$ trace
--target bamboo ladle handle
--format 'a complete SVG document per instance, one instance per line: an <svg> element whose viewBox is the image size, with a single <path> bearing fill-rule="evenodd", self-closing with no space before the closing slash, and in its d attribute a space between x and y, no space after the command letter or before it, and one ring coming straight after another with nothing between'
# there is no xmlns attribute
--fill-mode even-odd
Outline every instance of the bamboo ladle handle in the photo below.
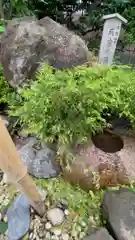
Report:
<svg viewBox="0 0 135 240"><path fill-rule="evenodd" d="M16 149L16 148L11 138L5 125L3 120L0 120L0 167L2 170L7 176L9 181L15 184L21 192L25 194L25 196L29 199L30 203L32 206L40 216L43 216L45 212L45 206L38 191L34 182L27 172L27 168L25 167L23 162L20 158L20 156Z"/></svg>

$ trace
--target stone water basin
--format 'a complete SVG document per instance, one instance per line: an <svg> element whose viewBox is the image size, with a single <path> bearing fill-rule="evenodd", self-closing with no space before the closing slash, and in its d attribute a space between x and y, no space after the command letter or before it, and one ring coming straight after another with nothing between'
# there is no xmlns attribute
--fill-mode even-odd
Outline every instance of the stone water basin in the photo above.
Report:
<svg viewBox="0 0 135 240"><path fill-rule="evenodd" d="M112 131L106 131L101 134L96 135L86 144L82 146L79 146L75 149L71 149L75 156L75 160L70 169L66 167L63 171L64 177L67 180L72 184L77 184L85 190L87 191L92 189L116 186L119 184L128 184L131 180L135 180L135 137L131 136L121 136L116 134Z"/></svg>

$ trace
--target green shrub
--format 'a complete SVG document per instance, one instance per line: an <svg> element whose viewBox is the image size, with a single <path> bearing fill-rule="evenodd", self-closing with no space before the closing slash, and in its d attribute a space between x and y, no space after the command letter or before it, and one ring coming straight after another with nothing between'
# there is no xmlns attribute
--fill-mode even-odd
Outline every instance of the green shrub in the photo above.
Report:
<svg viewBox="0 0 135 240"><path fill-rule="evenodd" d="M4 104L8 103L8 99L10 94L12 93L10 92L14 92L13 91L11 87L9 87L8 83L5 78L3 72L2 66L0 64L0 104L1 104L5 103Z"/></svg>
<svg viewBox="0 0 135 240"><path fill-rule="evenodd" d="M92 68L84 66L78 67L68 70L61 71L61 70L54 71L52 67L45 65L37 74L36 80L30 87L20 90L20 101L17 101L15 105L10 106L10 114L19 117L24 125L28 127L29 133L35 134L46 141L53 141L55 136L58 136L60 143L67 143L75 141L80 142L86 141L89 136L94 133L103 129L108 124L106 120L103 116L103 112L117 112L121 115L128 116L133 124L135 119L135 106L134 102L135 98L135 73L129 68L124 69L119 67L113 67L97 66Z"/></svg>

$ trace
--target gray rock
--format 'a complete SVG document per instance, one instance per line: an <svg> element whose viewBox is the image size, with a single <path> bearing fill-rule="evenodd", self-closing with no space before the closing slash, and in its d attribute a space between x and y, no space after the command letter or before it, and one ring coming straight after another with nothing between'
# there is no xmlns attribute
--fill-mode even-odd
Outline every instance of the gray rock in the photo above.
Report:
<svg viewBox="0 0 135 240"><path fill-rule="evenodd" d="M58 202L57 207L63 210L64 211L68 209L68 203L65 199L61 199L59 203Z"/></svg>
<svg viewBox="0 0 135 240"><path fill-rule="evenodd" d="M45 225L45 229L48 230L50 230L52 227L51 223L49 222L48 221Z"/></svg>
<svg viewBox="0 0 135 240"><path fill-rule="evenodd" d="M25 131L25 129L22 129L22 130L18 132L18 135L23 138L28 138L28 135Z"/></svg>
<svg viewBox="0 0 135 240"><path fill-rule="evenodd" d="M53 209L48 210L47 215L48 220L50 221L53 226L58 226L62 224L64 220L64 213L61 209L57 208L53 208Z"/></svg>
<svg viewBox="0 0 135 240"><path fill-rule="evenodd" d="M71 68L71 67L83 64L88 61L88 49L84 41L78 36L71 32L66 28L48 17L36 21L34 20L26 20L19 22L15 24L11 22L7 27L1 38L1 49L0 53L1 59L1 63L3 67L5 76L9 82L11 86L17 88L24 85L27 79L33 78L39 66L44 62L49 64L58 69Z"/></svg>
<svg viewBox="0 0 135 240"><path fill-rule="evenodd" d="M33 147L34 143L35 145L37 141L35 138L28 138L28 139L25 145L20 148L19 153L21 158L25 165L28 169L29 172L29 169L32 163L35 158L35 153Z"/></svg>
<svg viewBox="0 0 135 240"><path fill-rule="evenodd" d="M44 146L44 149L38 150L34 149L34 146L37 142L38 141L34 138L30 138L27 142L23 147L19 149L19 152L22 160L27 168L29 173L35 177L40 178L45 178L56 177L59 173L60 169L57 163L56 162L56 152Z"/></svg>
<svg viewBox="0 0 135 240"><path fill-rule="evenodd" d="M109 234L108 232L105 228L101 228L96 231L96 232L85 238L83 239L86 240L113 240L113 239Z"/></svg>
<svg viewBox="0 0 135 240"><path fill-rule="evenodd" d="M13 203L11 207L9 208L7 212L8 224L8 240L17 240L21 238L26 234L29 229L30 225L30 205L27 199L22 195L21 195L16 198L16 199Z"/></svg>
<svg viewBox="0 0 135 240"><path fill-rule="evenodd" d="M8 28L10 26L16 25L22 22L23 21L27 22L30 21L36 20L36 17L34 16L23 16L25 17L15 18L11 19L13 20L8 20L7 24Z"/></svg>
<svg viewBox="0 0 135 240"><path fill-rule="evenodd" d="M56 153L47 147L43 149L38 151L34 161L32 165L31 164L31 169L30 173L36 177L39 178L43 178L56 177L58 175L59 169L56 163Z"/></svg>
<svg viewBox="0 0 135 240"><path fill-rule="evenodd" d="M45 189L39 186L38 185L37 189L41 196L42 200L42 201L46 201L45 200L47 196L47 191L45 191Z"/></svg>
<svg viewBox="0 0 135 240"><path fill-rule="evenodd" d="M102 210L104 218L107 220L107 226L109 230L112 234L117 240L134 240L135 238L135 193L123 188L117 191L109 191L105 193L103 202L102 206Z"/></svg>

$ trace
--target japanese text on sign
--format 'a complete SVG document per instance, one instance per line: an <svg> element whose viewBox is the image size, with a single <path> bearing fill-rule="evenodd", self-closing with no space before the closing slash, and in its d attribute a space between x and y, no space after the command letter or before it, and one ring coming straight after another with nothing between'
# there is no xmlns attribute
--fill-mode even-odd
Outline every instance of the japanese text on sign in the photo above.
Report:
<svg viewBox="0 0 135 240"><path fill-rule="evenodd" d="M105 55L103 61L103 62L107 64L108 62L108 53L113 50L111 49L115 46L116 46L118 39L120 30L120 26L115 27L117 28L112 28L108 29L108 36L106 46L105 53L104 51Z"/></svg>

